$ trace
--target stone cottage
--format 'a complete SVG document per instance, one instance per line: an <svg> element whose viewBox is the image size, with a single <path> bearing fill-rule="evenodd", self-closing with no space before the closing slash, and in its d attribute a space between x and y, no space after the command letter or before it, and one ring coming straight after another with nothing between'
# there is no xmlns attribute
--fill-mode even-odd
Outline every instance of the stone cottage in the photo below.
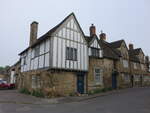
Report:
<svg viewBox="0 0 150 113"><path fill-rule="evenodd" d="M138 48L134 49L134 45L133 44L129 44L129 51L130 61L131 77L131 82L134 87L134 85L137 86L141 86L145 83L142 82L144 82L143 78L144 80L144 76L146 76L147 72L146 66L145 57L144 53L141 48Z"/></svg>
<svg viewBox="0 0 150 113"><path fill-rule="evenodd" d="M115 65L116 61L120 58L118 56L113 49L109 46L108 42L106 42L106 35L105 33L101 33L98 38L96 34L96 27L92 24L89 30L90 30L90 36L86 36L87 43L88 43L89 61L89 67L87 77L87 90L90 91L97 89L108 88L112 87L115 88L117 87L113 79L112 78L114 72L115 74Z"/></svg>

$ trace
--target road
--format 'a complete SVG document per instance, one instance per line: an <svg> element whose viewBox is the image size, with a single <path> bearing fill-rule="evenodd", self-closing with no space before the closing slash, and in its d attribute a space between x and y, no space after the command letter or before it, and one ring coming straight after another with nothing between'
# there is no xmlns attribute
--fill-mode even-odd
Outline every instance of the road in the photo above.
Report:
<svg viewBox="0 0 150 113"><path fill-rule="evenodd" d="M6 102L2 99L7 98L7 93L5 96L4 94L8 91L0 91L0 113L150 113L150 88L129 88L131 89L126 89L122 90L117 93L112 93L114 94L99 97L82 101L80 102L75 102L60 104L41 105L37 105L26 103L27 104L18 103L14 103L11 101L11 97L13 101L13 99L18 97L21 98L16 94L18 93L11 95L13 96L9 95L8 99L10 99L10 101L7 100ZM23 98L28 100L28 98L24 97ZM10 93L11 91L7 92Z"/></svg>

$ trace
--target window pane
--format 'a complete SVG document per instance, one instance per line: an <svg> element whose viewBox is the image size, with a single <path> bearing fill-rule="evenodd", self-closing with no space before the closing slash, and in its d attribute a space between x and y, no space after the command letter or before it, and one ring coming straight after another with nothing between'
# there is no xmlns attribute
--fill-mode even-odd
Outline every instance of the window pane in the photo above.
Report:
<svg viewBox="0 0 150 113"><path fill-rule="evenodd" d="M67 47L66 50L66 59L69 60L75 60L76 62L77 58L77 49L69 47Z"/></svg>
<svg viewBox="0 0 150 113"><path fill-rule="evenodd" d="M91 48L91 50L92 56L99 57L99 49L95 48Z"/></svg>

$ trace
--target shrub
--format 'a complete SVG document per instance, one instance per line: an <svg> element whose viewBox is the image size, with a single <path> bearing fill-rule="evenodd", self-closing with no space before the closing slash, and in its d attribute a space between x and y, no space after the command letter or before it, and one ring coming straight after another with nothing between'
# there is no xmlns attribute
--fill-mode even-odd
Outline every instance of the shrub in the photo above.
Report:
<svg viewBox="0 0 150 113"><path fill-rule="evenodd" d="M31 95L33 96L40 97L44 97L44 95L41 90L33 90Z"/></svg>
<svg viewBox="0 0 150 113"><path fill-rule="evenodd" d="M27 94L31 94L31 92L26 88L22 88L18 91L21 93Z"/></svg>

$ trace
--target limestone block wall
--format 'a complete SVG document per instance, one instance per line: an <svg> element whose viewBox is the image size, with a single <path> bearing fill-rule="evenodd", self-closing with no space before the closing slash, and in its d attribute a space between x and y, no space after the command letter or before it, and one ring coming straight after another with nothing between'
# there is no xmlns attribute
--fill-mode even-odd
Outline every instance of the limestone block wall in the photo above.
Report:
<svg viewBox="0 0 150 113"><path fill-rule="evenodd" d="M26 88L30 91L32 92L34 90L38 90L40 89L45 95L52 94L55 96L59 95L61 96L65 96L70 94L71 93L75 93L77 89L76 87L77 82L76 82L77 77L75 72L61 72L63 71L58 72L54 71L56 72L44 71L29 71L31 72L26 72L22 73L21 78L22 76L21 82L19 82L19 88ZM37 88L33 88L32 85L32 76L39 76L40 80L39 84L38 82L39 87Z"/></svg>
<svg viewBox="0 0 150 113"><path fill-rule="evenodd" d="M87 76L87 87L88 91L90 91L96 89L111 87L112 81L111 75L112 75L113 68L114 64L113 65L113 60L106 59L102 59L90 58L89 61L89 70ZM95 68L99 68L102 69L102 75L103 77L102 76L103 81L102 84L96 84L95 79L94 70Z"/></svg>

